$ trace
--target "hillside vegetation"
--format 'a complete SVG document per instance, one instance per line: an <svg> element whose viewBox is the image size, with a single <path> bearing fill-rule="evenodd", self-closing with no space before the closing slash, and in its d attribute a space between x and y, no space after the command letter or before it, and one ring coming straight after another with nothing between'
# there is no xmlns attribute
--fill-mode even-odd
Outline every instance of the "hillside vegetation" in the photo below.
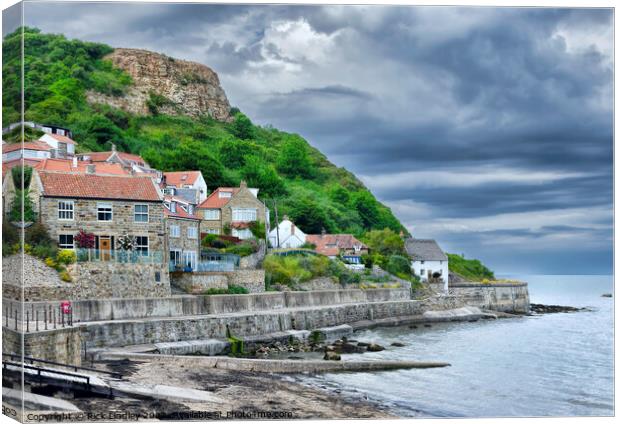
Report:
<svg viewBox="0 0 620 424"><path fill-rule="evenodd" d="M470 281L495 280L494 273L485 266L477 259L466 259L460 255L447 253L449 260L449 271L458 274L466 279Z"/></svg>
<svg viewBox="0 0 620 424"><path fill-rule="evenodd" d="M150 116L137 116L106 105L94 105L87 102L85 92L91 90L114 96L121 96L132 84L131 76L115 68L102 57L114 50L107 45L66 39L63 35L43 34L36 28L24 28L25 119L70 128L79 144L78 152L110 150L112 142L119 150L140 154L154 167L165 171L188 170L201 170L211 190L219 186L236 186L244 178L250 186L261 188L260 196L273 210L273 199L278 199L278 216L289 215L306 233L319 233L323 228L329 232L347 232L360 235L371 229L389 228L397 232L407 232L387 207L378 202L357 178L345 169L336 167L320 152L308 144L301 136L280 131L274 128L254 125L249 118L234 107L231 112L235 118L231 123L218 122L208 117L169 116L158 112L166 103L166 99L152 93L148 104ZM5 37L3 43L3 126L20 121L20 87L21 33L21 29Z"/></svg>

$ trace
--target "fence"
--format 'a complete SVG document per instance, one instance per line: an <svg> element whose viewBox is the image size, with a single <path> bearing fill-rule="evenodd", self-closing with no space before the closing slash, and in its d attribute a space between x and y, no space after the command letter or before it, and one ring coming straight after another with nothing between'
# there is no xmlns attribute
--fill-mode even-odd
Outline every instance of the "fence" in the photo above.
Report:
<svg viewBox="0 0 620 424"><path fill-rule="evenodd" d="M143 252L145 251L111 250L94 249L76 248L77 262L101 262L110 261L120 263L130 263L134 264L139 263L163 263L163 256L161 251L153 251Z"/></svg>
<svg viewBox="0 0 620 424"><path fill-rule="evenodd" d="M64 313L61 305L56 308L51 305L49 305L41 310L40 308L35 309L33 304L22 313L15 308L8 308L4 305L3 327L16 330L17 331L26 332L46 330L69 327L73 327L73 312L71 309L68 313Z"/></svg>
<svg viewBox="0 0 620 424"><path fill-rule="evenodd" d="M226 253L203 251L201 254L200 260L192 266L187 266L182 263L178 263L173 261L169 261L169 268L170 272L228 272L233 271L239 267L240 260L240 256L238 255Z"/></svg>

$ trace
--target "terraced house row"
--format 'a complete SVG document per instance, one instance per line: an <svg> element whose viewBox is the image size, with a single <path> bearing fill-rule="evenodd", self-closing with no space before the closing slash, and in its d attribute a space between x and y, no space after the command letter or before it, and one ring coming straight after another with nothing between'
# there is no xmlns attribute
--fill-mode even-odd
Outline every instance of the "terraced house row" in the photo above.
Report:
<svg viewBox="0 0 620 424"><path fill-rule="evenodd" d="M268 210L258 198L258 188L250 188L243 182L237 187L219 187L209 195L207 183L199 170L164 172L152 168L139 156L113 150L106 152L74 153L78 143L69 138L70 130L54 127L61 135L46 132L38 141L11 144L3 143L3 204L6 215L10 212L21 187L16 187L11 169L22 164L33 169L27 193L32 203L36 217L62 249L74 249L78 253L98 261L116 261L130 253L135 261L164 264L172 269L193 270L199 265L201 253L201 239L204 234L226 234L241 239L252 238L251 225L268 225ZM91 235L87 246L80 245L79 233Z"/></svg>

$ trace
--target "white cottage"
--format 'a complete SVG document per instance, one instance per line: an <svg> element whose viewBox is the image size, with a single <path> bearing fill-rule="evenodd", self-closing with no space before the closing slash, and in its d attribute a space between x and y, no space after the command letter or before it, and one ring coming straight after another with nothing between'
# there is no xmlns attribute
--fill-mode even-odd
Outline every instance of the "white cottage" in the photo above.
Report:
<svg viewBox="0 0 620 424"><path fill-rule="evenodd" d="M282 222L281 221L276 230L275 227L269 234L269 241L272 247L277 248L294 248L302 246L306 241L306 234L285 216Z"/></svg>
<svg viewBox="0 0 620 424"><path fill-rule="evenodd" d="M444 283L444 292L448 293L448 281L449 277L448 258L439 246L435 240L429 239L420 239L410 238L406 240L405 246L411 260L411 267L413 272L420 277L422 281L427 281L431 278Z"/></svg>

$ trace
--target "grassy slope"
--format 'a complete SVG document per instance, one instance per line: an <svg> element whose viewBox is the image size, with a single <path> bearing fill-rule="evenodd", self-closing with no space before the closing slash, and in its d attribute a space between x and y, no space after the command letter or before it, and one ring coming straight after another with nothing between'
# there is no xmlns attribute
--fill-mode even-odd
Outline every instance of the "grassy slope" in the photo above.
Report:
<svg viewBox="0 0 620 424"><path fill-rule="evenodd" d="M493 280L495 279L494 273L485 266L477 259L466 259L459 255L455 254L448 254L449 262L449 270L460 275L470 281L480 281L484 279Z"/></svg>
<svg viewBox="0 0 620 424"><path fill-rule="evenodd" d="M405 230L389 209L377 201L353 174L330 163L325 156L298 135L253 125L242 113L237 115L237 122L226 124L208 118L194 119L188 117L159 115L138 116L104 105L90 105L85 98L85 90L90 89L113 95L122 95L132 83L131 78L101 58L113 50L107 45L66 39L63 35L42 34L36 29L26 28L24 37L25 53L25 119L72 128L79 151L109 150L111 141L121 150L141 154L152 166L166 171L196 169L202 170L210 189L223 185L237 185L242 178L261 189L261 196L278 199L279 215L289 214L306 232L318 232L322 228L332 232L349 232L359 235L370 229L389 227L396 231ZM3 126L20 120L20 31L6 36L3 41ZM289 146L301 146L302 155L309 163L310 172L303 175L292 175L286 172L278 159Z"/></svg>

